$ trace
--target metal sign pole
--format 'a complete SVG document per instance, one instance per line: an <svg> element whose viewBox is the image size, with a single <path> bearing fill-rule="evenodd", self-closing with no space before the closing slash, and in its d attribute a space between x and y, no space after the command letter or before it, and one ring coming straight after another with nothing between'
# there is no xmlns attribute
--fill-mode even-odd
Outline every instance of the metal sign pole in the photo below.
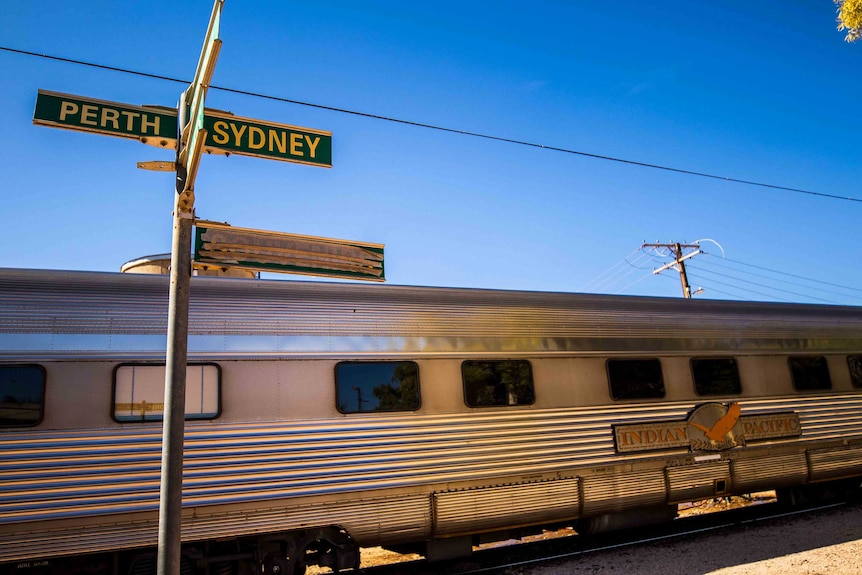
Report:
<svg viewBox="0 0 862 575"><path fill-rule="evenodd" d="M191 281L191 245L194 216L194 182L208 132L203 126L205 97L222 43L219 38L220 18L224 0L215 0L193 82L179 97L177 121L176 192L174 208L166 360L164 418L160 490L159 531L157 562L157 575L180 575L182 530L182 491L186 377L188 346L189 296Z"/></svg>
<svg viewBox="0 0 862 575"><path fill-rule="evenodd" d="M192 212L182 210L180 200L185 187L185 168L177 165L177 201L174 207L167 338L163 432L161 469L157 571L158 575L180 575L181 551L182 490L186 375L187 360L189 293L191 274L191 244L193 220ZM186 115L185 92L178 105L181 131Z"/></svg>

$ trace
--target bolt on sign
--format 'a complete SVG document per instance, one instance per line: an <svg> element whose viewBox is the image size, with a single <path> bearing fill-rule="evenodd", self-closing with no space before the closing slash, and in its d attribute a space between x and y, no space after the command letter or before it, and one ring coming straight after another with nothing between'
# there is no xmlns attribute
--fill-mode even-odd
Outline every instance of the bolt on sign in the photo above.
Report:
<svg viewBox="0 0 862 575"><path fill-rule="evenodd" d="M177 114L176 109L131 105L47 91L39 89L33 120L34 124L139 140L145 144L176 150ZM205 110L203 124L208 133L203 148L206 153L226 155L235 154L323 167L332 167L332 136L331 132L235 116L229 113Z"/></svg>
<svg viewBox="0 0 862 575"><path fill-rule="evenodd" d="M234 227L228 225L197 220L195 224L194 258L195 264L242 268L254 270L385 282L384 269L384 245L365 243Z"/></svg>
<svg viewBox="0 0 862 575"><path fill-rule="evenodd" d="M798 412L784 412L769 414L744 415L738 401L728 404L709 402L697 406L686 419L651 423L613 425L616 451L620 453L681 448L687 447L692 451L720 451L744 446L749 442L763 441L778 438L798 437L803 433Z"/></svg>

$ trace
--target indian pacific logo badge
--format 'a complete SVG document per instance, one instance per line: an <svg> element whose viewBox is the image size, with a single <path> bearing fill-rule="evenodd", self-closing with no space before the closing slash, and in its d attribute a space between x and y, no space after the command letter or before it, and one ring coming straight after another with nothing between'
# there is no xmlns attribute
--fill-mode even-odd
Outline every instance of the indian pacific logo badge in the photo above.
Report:
<svg viewBox="0 0 862 575"><path fill-rule="evenodd" d="M788 412L753 415L742 415L742 409L739 402L728 403L711 402L698 405L685 420L665 421L650 423L615 425L613 429L616 449L618 453L687 448L693 451L719 451L745 446L748 442L801 436L802 431L798 414L794 412Z"/></svg>
<svg viewBox="0 0 862 575"><path fill-rule="evenodd" d="M741 408L738 402L734 402L727 406L721 403L709 403L701 405L692 412L688 420L688 435L691 445L691 449L695 451L717 451L745 445L745 437L740 419Z"/></svg>

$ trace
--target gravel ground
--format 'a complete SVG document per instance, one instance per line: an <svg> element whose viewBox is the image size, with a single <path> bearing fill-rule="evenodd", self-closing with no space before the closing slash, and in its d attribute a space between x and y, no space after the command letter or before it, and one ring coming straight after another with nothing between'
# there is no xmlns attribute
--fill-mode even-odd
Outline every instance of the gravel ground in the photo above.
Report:
<svg viewBox="0 0 862 575"><path fill-rule="evenodd" d="M680 541L661 542L646 546L602 552L536 567L515 568L508 572L512 575L570 575L593 574L650 575L862 575L862 505L818 512L812 515L792 517L743 526L729 532L707 533Z"/></svg>

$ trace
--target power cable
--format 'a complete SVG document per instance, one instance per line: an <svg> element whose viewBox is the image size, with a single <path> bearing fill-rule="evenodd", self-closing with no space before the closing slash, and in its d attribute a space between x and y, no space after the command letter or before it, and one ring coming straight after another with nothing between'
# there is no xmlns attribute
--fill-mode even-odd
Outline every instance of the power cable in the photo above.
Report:
<svg viewBox="0 0 862 575"><path fill-rule="evenodd" d="M794 278L839 288L862 293L862 289L824 281L793 274L772 269L728 258L721 258L727 261L750 267L756 268L765 271ZM707 252L702 252L706 255L714 255Z"/></svg>
<svg viewBox="0 0 862 575"><path fill-rule="evenodd" d="M795 281L787 280L738 268L727 266L727 269L760 278L808 290L815 289L820 293L826 293L841 297L849 297L858 298L858 295L849 296L845 293L834 290L821 287L814 287L809 284L808 285ZM706 266L709 268L715 268L723 270L725 266L716 265L714 261L707 260L696 261L695 269L700 266ZM804 281L830 285L835 285L810 278L804 278L801 276L792 276ZM862 290L857 290L853 288L838 286L851 291L862 292ZM771 273L784 273L774 271ZM721 260L716 261L721 262Z"/></svg>
<svg viewBox="0 0 862 575"><path fill-rule="evenodd" d="M610 286L617 284L628 278L633 274L646 269L650 269L650 267L646 267L639 265L640 261L647 257L642 253L635 257L633 261L629 261L629 255L624 259L624 263L628 265L628 268L624 267L620 268L616 273L598 286L595 289L603 288L608 285L606 289L611 290Z"/></svg>
<svg viewBox="0 0 862 575"><path fill-rule="evenodd" d="M638 248L619 261L610 268L588 283L584 286L583 291L588 289L597 291L607 285L612 284L622 278L617 278L621 273L623 278L632 273L632 268L638 268L631 262L629 262L629 258L641 249ZM638 261L638 258L643 257L643 254L639 254L635 261ZM621 267L625 264L628 264L629 268Z"/></svg>
<svg viewBox="0 0 862 575"><path fill-rule="evenodd" d="M638 266L639 258L635 258L633 262L627 259L625 263L630 267L626 268L622 268L614 277L610 278L606 284L609 285L617 284L625 280L635 274L640 272L645 269L650 269L639 265Z"/></svg>
<svg viewBox="0 0 862 575"><path fill-rule="evenodd" d="M604 155L503 137L456 129L425 123L307 102L240 89L211 85L209 89L303 106L362 117L478 138L575 155L675 173L770 189L833 199L862 203L862 198L843 196L725 176ZM41 58L122 73L186 84L191 81L111 66L1 46L0 51Z"/></svg>
<svg viewBox="0 0 862 575"><path fill-rule="evenodd" d="M793 303L793 301L773 294L763 293L746 286L742 288L736 285L726 283L719 280L712 279L708 281L733 289L742 289L746 292L762 296L768 300L776 300L787 303ZM749 301L754 301L749 298L743 298ZM773 289L768 286L760 286L763 287L767 287L767 289ZM707 282L697 282L703 284L707 284Z"/></svg>
<svg viewBox="0 0 862 575"><path fill-rule="evenodd" d="M706 270L700 269L699 273L721 277L727 279L743 282L747 285L751 284L763 288L795 296L811 299L825 303L834 304L835 302L830 300L779 288L756 282L746 279L726 274L722 274Z"/></svg>
<svg viewBox="0 0 862 575"><path fill-rule="evenodd" d="M619 294L624 291L640 282L649 277L653 274L650 272L631 283L621 288L614 292L614 294Z"/></svg>

